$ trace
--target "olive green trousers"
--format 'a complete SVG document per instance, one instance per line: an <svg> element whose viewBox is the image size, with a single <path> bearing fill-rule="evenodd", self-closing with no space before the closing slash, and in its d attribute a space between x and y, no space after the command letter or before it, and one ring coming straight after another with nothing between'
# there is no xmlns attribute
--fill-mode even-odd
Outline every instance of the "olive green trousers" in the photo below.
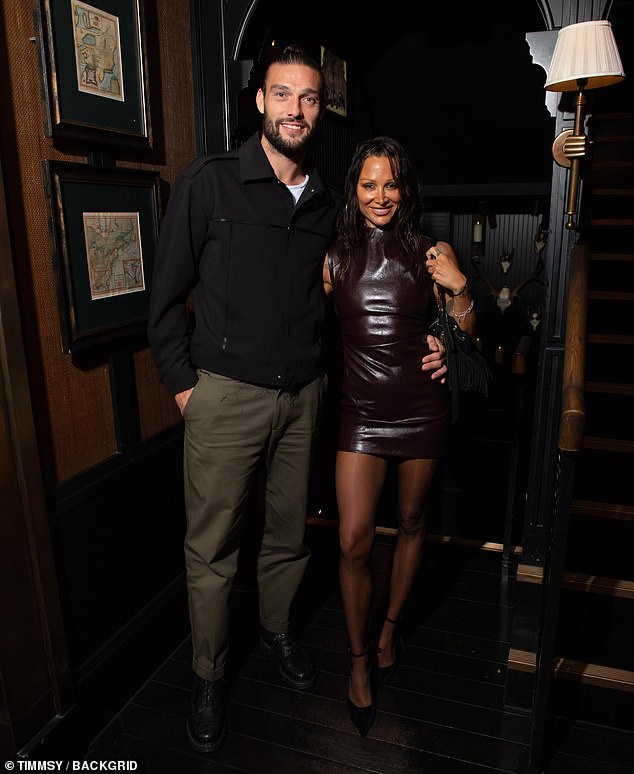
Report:
<svg viewBox="0 0 634 774"><path fill-rule="evenodd" d="M198 382L185 408L184 474L187 523L185 555L190 619L192 630L194 672L203 679L214 680L223 676L229 644L229 596L236 571L243 522L249 493L261 460L265 469L265 499L263 536L257 562L260 624L268 630L279 633L288 631L289 609L308 562L309 552L304 543L311 456L319 419L319 411L326 387L325 378L318 378L294 393L256 386L201 370Z"/></svg>

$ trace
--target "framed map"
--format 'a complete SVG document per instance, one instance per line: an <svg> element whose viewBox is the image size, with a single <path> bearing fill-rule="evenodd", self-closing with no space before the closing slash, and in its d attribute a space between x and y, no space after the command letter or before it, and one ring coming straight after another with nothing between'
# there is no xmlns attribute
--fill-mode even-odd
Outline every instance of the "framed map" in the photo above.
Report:
<svg viewBox="0 0 634 774"><path fill-rule="evenodd" d="M40 47L45 102L46 130L48 137L81 140L100 146L152 147L152 140L148 101L147 75L142 0L94 0L95 5L77 0L38 0Z"/></svg>
<svg viewBox="0 0 634 774"><path fill-rule="evenodd" d="M121 56L121 40L118 17L100 10L90 5L72 0L71 7L77 80L78 91L120 101L125 101L123 85L123 70Z"/></svg>
<svg viewBox="0 0 634 774"><path fill-rule="evenodd" d="M54 244L54 263L58 279L58 291L63 347L64 351L71 353L111 339L128 336L145 329L149 308L149 289L158 237L158 229L160 214L158 173L144 170L98 167L67 162L46 161L45 166L45 183L51 210L50 219Z"/></svg>
<svg viewBox="0 0 634 774"><path fill-rule="evenodd" d="M138 212L116 213L101 213L83 212L83 217L86 257L88 270L91 300L106 298L127 293L140 292L145 291L144 271Z"/></svg>

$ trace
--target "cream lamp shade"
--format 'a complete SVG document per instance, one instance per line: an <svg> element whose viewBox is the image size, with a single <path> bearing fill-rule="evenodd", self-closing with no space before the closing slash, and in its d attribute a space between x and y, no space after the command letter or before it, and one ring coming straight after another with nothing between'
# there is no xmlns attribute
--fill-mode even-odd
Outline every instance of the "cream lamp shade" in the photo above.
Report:
<svg viewBox="0 0 634 774"><path fill-rule="evenodd" d="M559 92L580 90L580 86L584 89L592 89L615 84L625 77L621 61L610 23L606 19L579 23L564 27L559 31L545 85L546 90Z"/></svg>

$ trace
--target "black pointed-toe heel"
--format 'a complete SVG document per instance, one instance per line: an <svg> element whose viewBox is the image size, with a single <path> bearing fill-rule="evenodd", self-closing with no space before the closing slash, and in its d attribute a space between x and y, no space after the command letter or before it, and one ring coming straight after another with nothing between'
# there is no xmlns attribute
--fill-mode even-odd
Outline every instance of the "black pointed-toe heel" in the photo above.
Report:
<svg viewBox="0 0 634 774"><path fill-rule="evenodd" d="M395 659L393 663L384 667L377 666L376 675L376 680L377 688L385 684L394 677L397 671L400 658L403 650L405 650L405 643L397 628L394 633ZM400 618L394 619L386 617L386 621L396 627L400 625ZM381 648L377 648L377 655L381 652Z"/></svg>
<svg viewBox="0 0 634 774"><path fill-rule="evenodd" d="M376 713L376 703L374 697L370 706L360 707L352 702L348 696L347 703L348 713L351 721L361 736L366 737L375 719ZM367 657L367 650L360 653L354 653L349 650L349 655L353 658L358 658Z"/></svg>
<svg viewBox="0 0 634 774"><path fill-rule="evenodd" d="M374 721L376 714L376 703L374 702L370 705L366 707L358 707L348 698L347 702L348 712L350 719L362 737L366 737Z"/></svg>

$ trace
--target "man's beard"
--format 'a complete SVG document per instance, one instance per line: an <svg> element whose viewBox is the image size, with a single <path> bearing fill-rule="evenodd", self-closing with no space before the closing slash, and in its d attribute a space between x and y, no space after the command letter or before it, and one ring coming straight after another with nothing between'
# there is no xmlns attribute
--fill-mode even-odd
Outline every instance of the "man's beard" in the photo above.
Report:
<svg viewBox="0 0 634 774"><path fill-rule="evenodd" d="M307 132L295 141L285 138L280 134L278 126L270 117L265 114L263 118L263 134L273 148L290 159L302 158L306 151L306 149L314 134L316 127L315 123L312 127L304 123Z"/></svg>

